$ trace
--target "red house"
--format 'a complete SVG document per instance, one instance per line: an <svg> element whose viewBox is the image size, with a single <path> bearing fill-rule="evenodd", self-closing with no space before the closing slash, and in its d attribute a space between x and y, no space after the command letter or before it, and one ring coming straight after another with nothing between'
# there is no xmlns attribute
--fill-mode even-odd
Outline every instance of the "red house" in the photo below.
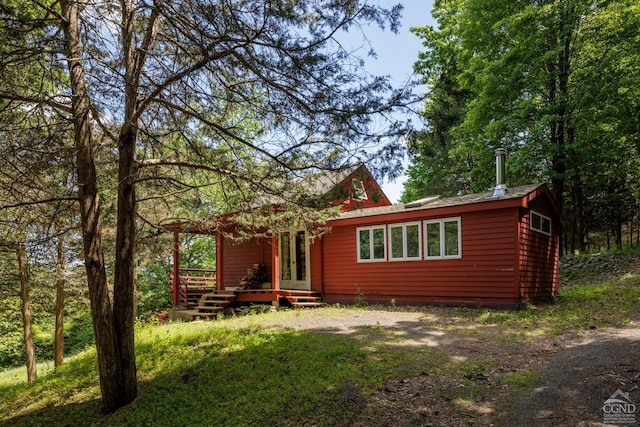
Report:
<svg viewBox="0 0 640 427"><path fill-rule="evenodd" d="M549 299L556 294L558 284L559 228L562 217L546 184L536 184L507 189L500 177L503 163L499 155L498 184L495 191L448 198L432 197L405 204L392 205L364 165L322 175L314 181L314 191L332 204L342 205L342 214L328 222L329 232L311 241L308 230L295 229L265 238L255 238L236 244L223 236L233 232L234 225L220 226L213 231L186 228L180 224L172 225L177 240L180 232L212 233L217 239L216 291L209 296L211 306L217 309L231 301L268 301L295 305L314 305L321 300L327 303L352 303L360 298L370 302L409 304L444 304L518 307L523 304ZM189 273L179 271L179 252L176 245L173 277L174 303L181 304L179 290ZM249 290L245 284L248 268L253 266L260 268L263 282ZM206 310L205 297L191 314L206 312L214 316L214 309Z"/></svg>

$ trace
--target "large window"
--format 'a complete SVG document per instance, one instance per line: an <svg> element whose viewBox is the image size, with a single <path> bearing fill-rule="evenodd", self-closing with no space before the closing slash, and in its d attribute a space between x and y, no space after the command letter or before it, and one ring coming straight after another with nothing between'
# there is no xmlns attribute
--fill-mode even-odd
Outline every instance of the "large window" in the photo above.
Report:
<svg viewBox="0 0 640 427"><path fill-rule="evenodd" d="M450 218L435 220L429 220L424 222L425 236L425 259L457 258L461 258L461 236L460 217L455 218Z"/></svg>
<svg viewBox="0 0 640 427"><path fill-rule="evenodd" d="M535 231L548 235L552 235L551 219L534 211L531 211L531 217L530 228Z"/></svg>
<svg viewBox="0 0 640 427"><path fill-rule="evenodd" d="M365 227L357 228L358 258L358 262L363 262L386 261L386 234L384 225L379 226Z"/></svg>
<svg viewBox="0 0 640 427"><path fill-rule="evenodd" d="M412 223L395 224L389 225L390 243L390 258L392 261L405 260L417 260L421 259L421 245L420 222L410 222Z"/></svg>

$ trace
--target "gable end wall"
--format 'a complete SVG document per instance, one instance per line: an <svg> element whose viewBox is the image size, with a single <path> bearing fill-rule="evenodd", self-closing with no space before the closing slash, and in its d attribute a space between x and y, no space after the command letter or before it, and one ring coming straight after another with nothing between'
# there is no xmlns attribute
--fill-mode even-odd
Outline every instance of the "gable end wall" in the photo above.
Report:
<svg viewBox="0 0 640 427"><path fill-rule="evenodd" d="M520 295L521 303L530 303L547 300L555 296L557 292L559 268L558 225L559 220L544 198L539 197L529 202L529 208L520 208L520 254L519 258L520 282ZM533 210L552 219L552 237L530 229L530 210Z"/></svg>

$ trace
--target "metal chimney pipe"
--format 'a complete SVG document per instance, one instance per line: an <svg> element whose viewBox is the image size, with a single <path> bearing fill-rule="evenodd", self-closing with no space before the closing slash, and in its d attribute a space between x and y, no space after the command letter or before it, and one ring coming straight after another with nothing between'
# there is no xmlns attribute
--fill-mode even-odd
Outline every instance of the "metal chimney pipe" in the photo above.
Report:
<svg viewBox="0 0 640 427"><path fill-rule="evenodd" d="M493 197L497 197L504 196L507 191L507 186L505 182L505 173L506 151L504 148L499 148L495 150L496 162L496 185L494 190Z"/></svg>

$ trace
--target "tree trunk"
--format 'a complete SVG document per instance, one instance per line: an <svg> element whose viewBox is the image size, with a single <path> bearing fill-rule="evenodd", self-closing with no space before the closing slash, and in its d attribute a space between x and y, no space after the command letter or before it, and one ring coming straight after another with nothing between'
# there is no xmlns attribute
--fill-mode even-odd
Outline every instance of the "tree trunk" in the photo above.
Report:
<svg viewBox="0 0 640 427"><path fill-rule="evenodd" d="M32 317L30 311L30 302L27 263L26 249L24 244L19 244L17 250L17 254L21 287L21 309L23 321L24 339L26 363L27 375L28 382L32 382L36 380L37 376L36 360L35 355L35 350L32 331Z"/></svg>
<svg viewBox="0 0 640 427"><path fill-rule="evenodd" d="M561 5L558 33L558 41L561 49L558 49L557 64L551 68L549 87L551 104L555 105L554 118L551 124L551 144L554 149L553 164L552 163L553 173L552 183L555 199L561 212L565 211L564 200L567 166L567 146L571 146L573 139L573 128L569 109L568 100L571 99L568 86L571 69L572 40L577 27L576 7L570 2ZM559 238L562 239L562 224L560 224ZM582 247L582 242L578 242L579 247Z"/></svg>
<svg viewBox="0 0 640 427"><path fill-rule="evenodd" d="M102 239L102 224L90 119L90 102L87 90L85 72L83 67L79 17L79 4L71 0L62 0L60 4L63 17L62 24L65 37L65 44L72 95L72 108L74 119L74 141L77 158L78 197L80 206L85 263L98 360L101 393L104 412L112 412L130 402L125 398L122 365L108 291Z"/></svg>
<svg viewBox="0 0 640 427"><path fill-rule="evenodd" d="M122 3L122 42L125 73L124 78L124 122L120 132L118 144L119 154L118 199L114 278L114 311L116 335L118 339L123 373L123 396L128 403L137 397L137 383L134 334L135 312L135 262L136 208L135 185L137 172L136 167L137 120L136 115L138 96L140 70L136 60L142 59L136 54L134 35L133 4L131 0L126 0Z"/></svg>
<svg viewBox="0 0 640 427"><path fill-rule="evenodd" d="M137 397L137 384L134 333L135 314L134 310L135 304L135 247L134 243L136 230L135 225L136 206L135 193L135 144L136 138L135 131L132 129L123 133L120 138L119 182L118 189L118 214L116 240L116 255L114 287L114 311L116 335L119 340L119 346L124 380L123 387L124 398L128 403Z"/></svg>
<svg viewBox="0 0 640 427"><path fill-rule="evenodd" d="M55 320L54 360L54 367L59 367L64 362L64 305L65 267L64 244L64 237L62 234L58 236L57 249L56 276L56 297Z"/></svg>

